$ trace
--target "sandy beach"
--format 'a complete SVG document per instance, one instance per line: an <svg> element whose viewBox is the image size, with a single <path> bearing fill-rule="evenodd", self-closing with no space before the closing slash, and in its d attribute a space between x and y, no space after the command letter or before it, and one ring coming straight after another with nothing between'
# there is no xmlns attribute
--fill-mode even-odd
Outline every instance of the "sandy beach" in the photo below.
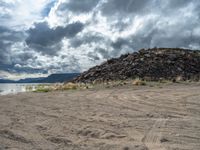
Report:
<svg viewBox="0 0 200 150"><path fill-rule="evenodd" d="M149 87L151 86L128 86L111 88L79 90L72 90L60 92L38 93L33 92L10 95L0 96L0 150L8 149L9 150L200 150L200 84L190 84L177 84Z"/></svg>

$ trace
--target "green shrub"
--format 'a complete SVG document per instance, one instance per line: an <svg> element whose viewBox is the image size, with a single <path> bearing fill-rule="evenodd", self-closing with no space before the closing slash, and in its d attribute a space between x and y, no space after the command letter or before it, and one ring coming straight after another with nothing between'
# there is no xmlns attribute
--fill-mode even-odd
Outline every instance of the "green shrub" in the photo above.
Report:
<svg viewBox="0 0 200 150"><path fill-rule="evenodd" d="M35 88L37 89L33 92L39 92L44 93L52 91L48 88Z"/></svg>

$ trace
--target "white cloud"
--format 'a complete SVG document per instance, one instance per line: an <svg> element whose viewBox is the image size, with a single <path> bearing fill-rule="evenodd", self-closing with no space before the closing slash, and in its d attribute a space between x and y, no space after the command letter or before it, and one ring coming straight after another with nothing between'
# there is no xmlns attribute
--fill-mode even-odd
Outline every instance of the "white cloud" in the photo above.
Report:
<svg viewBox="0 0 200 150"><path fill-rule="evenodd" d="M1 25L9 29L0 28L0 52L5 52L0 57L6 60L0 62L5 64L0 64L1 68L18 69L22 72L27 70L35 69L38 73L38 69L42 71L47 70L48 73L84 71L93 66L100 63L110 57L115 57L127 52L132 52L141 48L158 47L181 47L195 49L199 49L200 29L200 10L199 12L200 1L194 0L189 1L185 0L180 1L178 0L154 0L152 1L138 0L78 0L0 0L0 19ZM69 35L75 30L74 26L76 22L82 24L81 29L76 32L73 36L67 36L60 31L71 24ZM48 23L42 28L37 28L39 23ZM27 37L33 39L32 43L27 43ZM48 28L48 32L38 32L43 30ZM32 26L32 32L29 31ZM15 35L14 39L11 35ZM34 44L38 44L36 48ZM40 41L47 41L46 43Z"/></svg>
<svg viewBox="0 0 200 150"><path fill-rule="evenodd" d="M0 70L0 78L14 80L24 79L27 78L34 78L45 77L49 76L46 74L42 74L38 73L40 74L35 74L21 73L12 73L5 71Z"/></svg>
<svg viewBox="0 0 200 150"><path fill-rule="evenodd" d="M51 0L8 0L10 1L6 0L4 1L0 1L0 5L2 2L5 5L1 5L0 8L1 10L5 10L3 11L1 11L0 16L5 15L9 15L9 19L8 17L7 20L3 22L4 25L9 26L13 28L18 30L27 29L36 21L44 19L42 16L42 11L45 7Z"/></svg>

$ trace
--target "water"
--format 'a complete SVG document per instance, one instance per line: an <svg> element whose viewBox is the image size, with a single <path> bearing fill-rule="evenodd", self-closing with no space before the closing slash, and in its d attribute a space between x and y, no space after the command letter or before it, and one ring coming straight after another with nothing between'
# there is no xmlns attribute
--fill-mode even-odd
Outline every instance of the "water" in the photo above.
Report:
<svg viewBox="0 0 200 150"><path fill-rule="evenodd" d="M29 83L23 84L25 83L21 84L4 84L4 83L2 84L1 82L0 87L0 95L15 94L22 92L25 92L34 90L35 88L38 84L39 83L34 84L36 83L32 84L34 83Z"/></svg>

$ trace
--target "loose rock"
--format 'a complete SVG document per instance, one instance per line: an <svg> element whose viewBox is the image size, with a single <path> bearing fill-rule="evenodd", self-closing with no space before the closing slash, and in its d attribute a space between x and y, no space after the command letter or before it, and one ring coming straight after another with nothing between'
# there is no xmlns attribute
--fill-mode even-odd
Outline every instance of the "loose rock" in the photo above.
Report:
<svg viewBox="0 0 200 150"><path fill-rule="evenodd" d="M86 82L84 83L101 82L115 80L124 80L132 78L138 78L146 80L146 79L155 81L159 81L160 79L176 81L177 80L196 80L194 81L200 80L200 51L196 50L190 50L175 48L156 48L152 49L146 49L148 50L143 49L137 52L131 54L127 54L123 55L118 58L113 58L105 62L98 66L96 66L83 73L72 81L75 82Z"/></svg>

